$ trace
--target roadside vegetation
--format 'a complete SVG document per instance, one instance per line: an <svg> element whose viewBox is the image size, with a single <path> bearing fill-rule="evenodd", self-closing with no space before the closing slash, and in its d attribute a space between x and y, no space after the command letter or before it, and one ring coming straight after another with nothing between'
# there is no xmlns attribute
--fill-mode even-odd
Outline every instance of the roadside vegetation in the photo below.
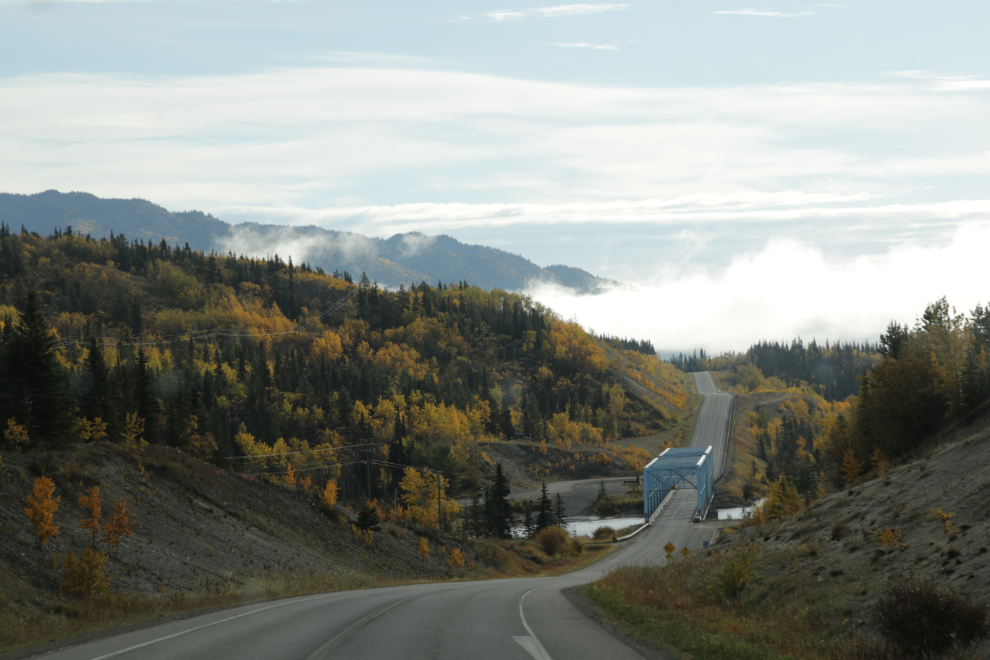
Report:
<svg viewBox="0 0 990 660"><path fill-rule="evenodd" d="M566 537L561 503L540 506L525 538L511 538L518 520L506 498L509 470L523 481L637 473L652 456L628 439L677 427L686 402L683 374L643 351L642 342L595 337L524 296L467 285L419 282L392 292L346 272L329 274L306 264L195 252L186 247L130 241L120 234L100 241L65 230L45 237L0 225L0 471L0 517L7 539L0 550L5 581L0 586L0 648L5 649L166 614L309 592L423 581L535 575L574 570L610 551ZM630 386L632 372L645 374L650 386ZM468 508L457 505L457 496L478 497Z"/></svg>
<svg viewBox="0 0 990 660"><path fill-rule="evenodd" d="M620 567L589 587L586 594L623 628L654 645L670 648L690 658L832 658L837 660L922 657L975 658L990 654L990 606L985 595L990 591L990 514L986 506L990 485L990 417L987 413L990 343L990 313L980 305L968 316L956 314L944 299L929 305L912 329L892 322L878 344L879 360L862 375L859 394L833 402L808 388L763 380L741 414L731 435L753 449L749 463L737 460L734 466L749 494L761 493L765 499L743 526L725 528L717 545L663 567ZM736 387L734 375L752 373L743 360L722 374L723 386Z"/></svg>

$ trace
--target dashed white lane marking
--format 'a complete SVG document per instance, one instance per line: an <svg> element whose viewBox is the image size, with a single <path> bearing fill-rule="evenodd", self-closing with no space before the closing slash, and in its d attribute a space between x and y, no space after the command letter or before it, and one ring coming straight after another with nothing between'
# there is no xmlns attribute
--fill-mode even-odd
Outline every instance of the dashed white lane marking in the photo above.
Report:
<svg viewBox="0 0 990 660"><path fill-rule="evenodd" d="M339 593L332 593L308 598L279 603L247 612L231 617L185 630L153 640L139 644L91 659L92 660L103 660L121 655L129 652L175 638L200 630L268 610L280 607L339 595Z"/></svg>

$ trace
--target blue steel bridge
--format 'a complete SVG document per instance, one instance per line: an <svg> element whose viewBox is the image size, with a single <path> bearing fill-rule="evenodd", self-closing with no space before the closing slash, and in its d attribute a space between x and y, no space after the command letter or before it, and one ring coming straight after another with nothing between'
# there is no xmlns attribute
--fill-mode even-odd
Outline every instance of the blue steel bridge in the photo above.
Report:
<svg viewBox="0 0 990 660"><path fill-rule="evenodd" d="M645 466L643 478L645 522L650 522L670 493L676 489L692 488L697 490L697 508L695 519L705 520L714 496L714 462L711 446L703 447L673 448L667 449Z"/></svg>

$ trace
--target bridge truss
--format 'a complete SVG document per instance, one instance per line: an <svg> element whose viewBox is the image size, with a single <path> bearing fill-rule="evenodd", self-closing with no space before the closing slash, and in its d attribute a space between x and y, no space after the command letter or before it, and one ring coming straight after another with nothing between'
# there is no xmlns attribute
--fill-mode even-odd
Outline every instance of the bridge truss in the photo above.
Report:
<svg viewBox="0 0 990 660"><path fill-rule="evenodd" d="M705 447L675 448L667 449L645 467L643 479L644 497L644 517L648 523L671 491L680 488L693 488L697 490L697 506L696 517L704 520L708 513L714 493L714 460L712 456L712 446Z"/></svg>

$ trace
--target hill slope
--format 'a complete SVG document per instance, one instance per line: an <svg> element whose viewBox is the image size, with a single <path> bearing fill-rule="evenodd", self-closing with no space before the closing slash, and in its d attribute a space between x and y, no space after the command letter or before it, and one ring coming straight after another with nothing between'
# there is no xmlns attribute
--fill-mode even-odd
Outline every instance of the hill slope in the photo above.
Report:
<svg viewBox="0 0 990 660"><path fill-rule="evenodd" d="M540 281L553 282L584 294L598 293L614 283L573 267L555 266L545 269L522 257L494 248L462 243L448 236L428 236L418 233L397 234L388 239L370 238L360 234L327 230L315 226L297 227L251 223L230 225L200 211L172 212L145 200L102 199L87 193L49 191L32 195L0 193L0 220L16 232L22 227L42 235L71 226L74 232L99 238L108 237L113 233L156 243L163 239L172 245L188 244L193 249L260 257L279 255L285 260L291 255L296 263L307 262L328 272L347 271L356 278L363 272L380 284L392 288L422 281L450 283L465 281L486 289L498 288L509 291L521 291Z"/></svg>

